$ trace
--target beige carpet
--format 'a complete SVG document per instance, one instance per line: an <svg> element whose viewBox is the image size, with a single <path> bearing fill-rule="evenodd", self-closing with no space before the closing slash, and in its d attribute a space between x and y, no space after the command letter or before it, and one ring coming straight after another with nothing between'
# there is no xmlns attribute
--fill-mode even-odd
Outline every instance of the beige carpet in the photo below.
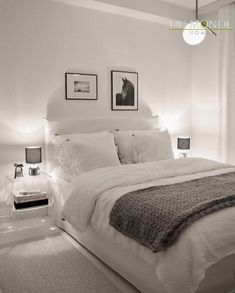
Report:
<svg viewBox="0 0 235 293"><path fill-rule="evenodd" d="M8 247L0 249L0 287L3 293L61 293L59 292L68 293L91 293L95 292L106 293L120 293L121 291L110 281L108 277L104 274L95 266L78 250L65 238L61 234L53 237Z"/></svg>

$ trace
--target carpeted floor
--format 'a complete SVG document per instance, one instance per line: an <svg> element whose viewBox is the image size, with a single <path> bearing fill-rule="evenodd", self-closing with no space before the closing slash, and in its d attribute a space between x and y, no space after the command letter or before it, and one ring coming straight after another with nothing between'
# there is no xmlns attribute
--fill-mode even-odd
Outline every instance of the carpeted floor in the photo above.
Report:
<svg viewBox="0 0 235 293"><path fill-rule="evenodd" d="M93 264L62 235L57 236L20 244L0 249L0 287L3 293L65 293L91 293L95 292L110 293L120 293L121 291L110 281L108 277L104 274Z"/></svg>

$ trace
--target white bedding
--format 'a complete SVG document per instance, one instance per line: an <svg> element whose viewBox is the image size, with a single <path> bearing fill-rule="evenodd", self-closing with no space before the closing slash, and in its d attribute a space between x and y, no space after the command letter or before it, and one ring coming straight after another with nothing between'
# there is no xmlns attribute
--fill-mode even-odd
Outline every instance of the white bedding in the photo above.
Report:
<svg viewBox="0 0 235 293"><path fill-rule="evenodd" d="M109 225L109 214L115 201L124 194L130 191L155 185L159 185L175 183L202 177L235 171L235 167L203 159L190 158L192 159L167 160L142 164L126 165L99 169L84 173L72 181L70 194L63 208L62 215L77 229L81 231L85 231L89 221L94 229L111 241L114 241L131 253L139 257L149 264L155 271L158 278L167 290L172 293L192 293L196 291L200 282L205 277L205 272L208 267L226 256L235 252L235 208L228 208L205 217L199 220L186 229L176 244L172 246L164 252L154 254L148 249L129 238L121 234Z"/></svg>

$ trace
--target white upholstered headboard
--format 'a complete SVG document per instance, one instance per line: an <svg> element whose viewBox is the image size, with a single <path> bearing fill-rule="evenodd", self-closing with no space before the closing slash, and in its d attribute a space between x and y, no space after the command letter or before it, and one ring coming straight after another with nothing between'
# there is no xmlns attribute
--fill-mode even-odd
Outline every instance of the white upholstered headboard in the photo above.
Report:
<svg viewBox="0 0 235 293"><path fill-rule="evenodd" d="M149 129L160 128L158 115L153 117L145 118L115 118L111 117L103 118L73 118L55 119L45 118L45 148L46 168L48 173L53 169L54 165L54 140L55 134L64 134L75 133L94 132L104 130L112 130L117 129L121 130L136 129L142 130Z"/></svg>

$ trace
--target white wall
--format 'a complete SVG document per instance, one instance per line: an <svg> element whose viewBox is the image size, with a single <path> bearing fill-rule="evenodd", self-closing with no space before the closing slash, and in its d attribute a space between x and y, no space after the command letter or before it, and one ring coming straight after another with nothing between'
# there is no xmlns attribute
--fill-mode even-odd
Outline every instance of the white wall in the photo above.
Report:
<svg viewBox="0 0 235 293"><path fill-rule="evenodd" d="M103 116L148 116L152 113L167 118L170 129L174 134L189 135L191 130L190 93L190 48L183 41L180 33L170 32L166 26L106 13L44 0L0 0L0 138L0 177L3 197L3 177L8 173L13 171L13 162L24 162L24 146L32 144L38 144L43 145L43 117L47 116L51 117L84 116L96 117ZM110 73L112 69L137 71L139 75L139 101L140 106L138 112L111 112L111 98ZM98 101L66 101L64 91L64 72L98 73L99 97Z"/></svg>
<svg viewBox="0 0 235 293"><path fill-rule="evenodd" d="M234 49L231 50L230 54L226 53L225 40L229 38L228 34L234 34L234 28L232 32L224 31L217 31L217 38L208 33L205 41L200 45L192 48L192 138L192 154L196 156L225 161L235 165L235 160L234 149L235 145L234 124L234 111L235 107L234 96L235 89L234 82L234 70L235 58ZM208 20L215 20L219 19L224 20L228 19L228 16L218 15L218 11L203 16ZM229 58L227 61L225 57ZM230 66L230 73L228 70ZM228 80L226 76L228 74Z"/></svg>
<svg viewBox="0 0 235 293"><path fill-rule="evenodd" d="M220 135L220 109L219 86L219 38L207 33L206 39L200 45L192 47L192 126L192 155L218 160L220 155L220 147L219 143ZM219 15L216 14L207 14L204 19L216 20Z"/></svg>
<svg viewBox="0 0 235 293"><path fill-rule="evenodd" d="M223 130L221 134L225 142L222 146L223 155L225 160L231 164L235 164L235 134L234 130L235 118L234 112L235 108L235 82L234 84L235 76L235 32L234 28L235 22L235 2L226 7L222 8L219 12L219 16L222 18L228 19L233 26L233 30L226 34L222 34L220 40L220 57L221 61L220 64L221 69L220 70L223 74L221 85L221 104L223 105L221 113L221 119L223 122Z"/></svg>

